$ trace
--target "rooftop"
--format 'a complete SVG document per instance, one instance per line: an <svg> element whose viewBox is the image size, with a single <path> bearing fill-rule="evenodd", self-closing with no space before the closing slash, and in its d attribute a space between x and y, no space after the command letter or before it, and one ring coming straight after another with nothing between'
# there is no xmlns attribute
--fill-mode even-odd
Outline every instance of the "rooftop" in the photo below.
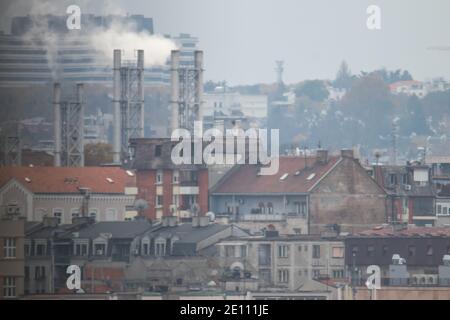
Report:
<svg viewBox="0 0 450 320"><path fill-rule="evenodd" d="M308 193L316 184L322 178L340 161L341 157L337 156L330 156L326 162L320 162L317 157L287 156L283 156L279 158L279 170L276 175L264 176L258 174L258 165L243 165L235 168L226 176L213 188L212 193L215 194L225 193L232 194L258 194L277 193L281 194L292 193Z"/></svg>
<svg viewBox="0 0 450 320"><path fill-rule="evenodd" d="M408 228L397 230L395 230L393 226L381 226L375 228L358 233L350 237L450 237L450 227L419 227L409 226Z"/></svg>
<svg viewBox="0 0 450 320"><path fill-rule="evenodd" d="M34 193L48 193L57 194L80 193L80 188L90 188L92 193L111 194L123 194L126 186L135 186L135 178L122 169L117 167L2 167L0 170L0 187L2 187L11 180L14 179L24 186L25 188Z"/></svg>

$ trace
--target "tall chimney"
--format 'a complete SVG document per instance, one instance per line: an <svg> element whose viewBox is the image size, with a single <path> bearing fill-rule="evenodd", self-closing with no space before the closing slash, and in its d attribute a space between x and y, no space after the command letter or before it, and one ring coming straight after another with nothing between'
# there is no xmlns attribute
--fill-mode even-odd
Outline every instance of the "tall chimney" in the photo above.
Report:
<svg viewBox="0 0 450 320"><path fill-rule="evenodd" d="M203 51L197 51L199 50L195 51L195 68L197 72L197 75L195 85L195 103L198 109L197 117L196 121L203 121L203 71L204 73L203 64Z"/></svg>
<svg viewBox="0 0 450 320"><path fill-rule="evenodd" d="M114 120L113 135L113 163L121 163L121 118L120 114L121 90L121 77L120 73L121 65L121 51L117 49L114 52L114 57L113 80L113 116Z"/></svg>
<svg viewBox="0 0 450 320"><path fill-rule="evenodd" d="M79 141L81 153L80 155L81 159L80 166L83 167L85 162L84 155L84 111L85 107L84 94L84 85L81 83L77 83L76 88L76 96L77 102L80 106L80 117L79 121L80 135L79 139L81 139L81 141Z"/></svg>
<svg viewBox="0 0 450 320"><path fill-rule="evenodd" d="M179 109L178 111L179 106L178 102L179 98L179 70L180 52L177 50L173 50L171 54L171 98L170 102L171 108L171 129L172 131L179 128Z"/></svg>
<svg viewBox="0 0 450 320"><path fill-rule="evenodd" d="M353 149L342 149L341 152L341 157L346 158L354 159L354 153Z"/></svg>
<svg viewBox="0 0 450 320"><path fill-rule="evenodd" d="M53 101L54 123L54 167L61 167L61 88L60 83L54 83L53 94Z"/></svg>
<svg viewBox="0 0 450 320"><path fill-rule="evenodd" d="M140 137L143 138L144 136L144 91L143 87L144 83L144 50L138 50L138 58L137 62L138 74L138 93L141 113L140 116Z"/></svg>
<svg viewBox="0 0 450 320"><path fill-rule="evenodd" d="M319 149L316 154L318 164L326 164L328 161L328 152L327 150Z"/></svg>

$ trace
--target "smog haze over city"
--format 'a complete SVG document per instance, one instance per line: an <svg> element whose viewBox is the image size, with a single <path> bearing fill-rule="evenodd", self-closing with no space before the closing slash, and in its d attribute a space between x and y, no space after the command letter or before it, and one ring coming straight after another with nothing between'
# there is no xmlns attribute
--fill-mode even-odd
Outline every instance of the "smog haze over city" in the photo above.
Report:
<svg viewBox="0 0 450 320"><path fill-rule="evenodd" d="M450 300L450 0L316 0L3 0L0 6L0 300L151 300L152 307L172 318L273 318L293 316L303 300ZM157 301L170 300L169 310ZM292 300L287 308L278 300Z"/></svg>

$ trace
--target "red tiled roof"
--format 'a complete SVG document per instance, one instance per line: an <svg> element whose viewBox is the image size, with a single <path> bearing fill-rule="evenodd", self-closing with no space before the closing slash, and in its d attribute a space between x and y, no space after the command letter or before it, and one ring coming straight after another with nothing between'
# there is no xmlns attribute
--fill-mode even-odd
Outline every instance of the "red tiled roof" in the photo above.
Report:
<svg viewBox="0 0 450 320"><path fill-rule="evenodd" d="M284 156L279 158L279 170L276 175L268 176L258 176L258 165L242 165L227 176L214 187L212 191L213 194L221 193L238 194L269 193L278 193L282 194L289 193L307 193L316 183L319 180L326 175L341 158L338 156L329 157L328 163L322 164L317 162L316 157L310 157L306 158L307 168L305 165L305 157ZM287 172L288 175L286 179L280 180ZM296 175L297 171L300 174Z"/></svg>
<svg viewBox="0 0 450 320"><path fill-rule="evenodd" d="M412 80L409 80L405 81L400 81L390 84L389 86L391 90L395 90L397 88L401 86L410 86L418 84L422 84L421 83L420 81Z"/></svg>
<svg viewBox="0 0 450 320"><path fill-rule="evenodd" d="M395 231L391 226L386 227L380 227L358 233L356 236L363 237L440 237L438 236L450 237L450 227L411 227L407 229Z"/></svg>
<svg viewBox="0 0 450 320"><path fill-rule="evenodd" d="M90 188L92 193L103 193L118 194L123 193L126 186L135 186L135 178L128 175L126 171L117 167L83 167L79 168L59 167L4 167L0 169L0 188L12 179L16 180L33 193L79 193L79 188ZM112 179L112 183L107 181L107 178Z"/></svg>

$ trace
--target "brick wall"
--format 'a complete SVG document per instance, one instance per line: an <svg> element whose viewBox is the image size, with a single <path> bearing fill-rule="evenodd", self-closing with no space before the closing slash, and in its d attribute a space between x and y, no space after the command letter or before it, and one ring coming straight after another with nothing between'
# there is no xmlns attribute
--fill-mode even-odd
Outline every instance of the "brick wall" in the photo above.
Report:
<svg viewBox="0 0 450 320"><path fill-rule="evenodd" d="M136 181L138 189L138 199L142 199L146 200L148 204L148 208L142 212L142 215L152 220L156 218L155 201L156 203L156 184L155 186L156 178L156 170L138 170L136 174Z"/></svg>

